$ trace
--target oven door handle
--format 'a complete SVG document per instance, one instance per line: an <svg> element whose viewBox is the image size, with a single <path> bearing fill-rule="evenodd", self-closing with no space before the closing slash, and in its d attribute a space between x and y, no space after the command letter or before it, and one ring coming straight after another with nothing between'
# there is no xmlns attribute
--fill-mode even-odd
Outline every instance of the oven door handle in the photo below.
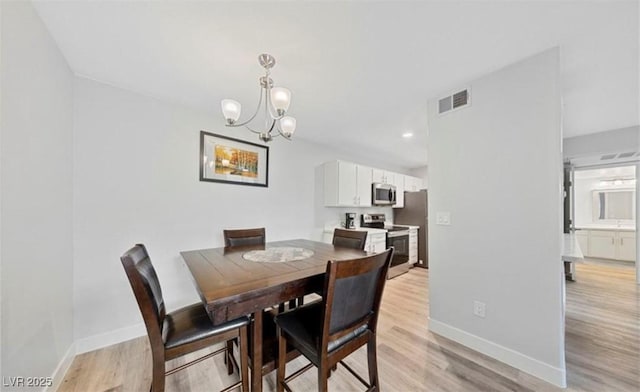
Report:
<svg viewBox="0 0 640 392"><path fill-rule="evenodd" d="M403 232L388 232L387 235L388 238L396 238L406 236L408 241L409 237L409 233L407 230L407 232L401 231Z"/></svg>

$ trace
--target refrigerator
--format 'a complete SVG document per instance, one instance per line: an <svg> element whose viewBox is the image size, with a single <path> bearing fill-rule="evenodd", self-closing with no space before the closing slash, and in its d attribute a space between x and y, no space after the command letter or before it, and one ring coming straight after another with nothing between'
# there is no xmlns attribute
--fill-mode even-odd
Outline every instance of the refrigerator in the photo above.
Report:
<svg viewBox="0 0 640 392"><path fill-rule="evenodd" d="M415 192L404 192L404 208L394 208L393 219L394 224L419 226L418 237L418 262L414 265L428 269L428 198L427 189Z"/></svg>

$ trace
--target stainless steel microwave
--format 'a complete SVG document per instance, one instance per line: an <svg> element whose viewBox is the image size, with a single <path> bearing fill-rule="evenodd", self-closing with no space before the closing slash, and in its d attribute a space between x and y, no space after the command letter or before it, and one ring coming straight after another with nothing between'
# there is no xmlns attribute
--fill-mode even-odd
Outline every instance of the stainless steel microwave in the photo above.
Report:
<svg viewBox="0 0 640 392"><path fill-rule="evenodd" d="M394 185L382 183L372 183L372 205L396 205L396 188Z"/></svg>

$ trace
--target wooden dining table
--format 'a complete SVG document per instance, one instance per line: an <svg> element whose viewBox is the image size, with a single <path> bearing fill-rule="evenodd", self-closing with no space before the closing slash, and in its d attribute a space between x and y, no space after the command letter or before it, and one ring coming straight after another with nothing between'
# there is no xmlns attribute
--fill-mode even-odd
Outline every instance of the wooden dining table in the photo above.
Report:
<svg viewBox="0 0 640 392"><path fill-rule="evenodd" d="M322 291L327 262L331 260L351 259L366 256L366 252L360 250L333 246L325 243L301 239L271 242L265 244L230 248L216 248L186 251L180 252L190 271L200 297L213 323L217 325L247 315L252 315L252 322L250 330L251 343L251 389L255 392L260 392L262 388L263 364L268 371L273 368L277 355L270 347L268 352L263 337L263 324L263 310L308 294ZM294 248L304 250L303 254L311 254L301 260L289 261L252 261L247 259L263 250L275 252L283 248ZM271 340L275 341L275 336L270 336Z"/></svg>

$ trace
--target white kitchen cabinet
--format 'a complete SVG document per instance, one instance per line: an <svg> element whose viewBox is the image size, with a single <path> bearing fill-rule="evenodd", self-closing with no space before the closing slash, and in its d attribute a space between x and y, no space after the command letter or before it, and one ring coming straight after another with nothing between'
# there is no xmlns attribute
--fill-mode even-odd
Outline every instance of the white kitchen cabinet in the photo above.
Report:
<svg viewBox="0 0 640 392"><path fill-rule="evenodd" d="M589 239L589 256L597 258L615 259L616 253L616 231L594 230L590 230Z"/></svg>
<svg viewBox="0 0 640 392"><path fill-rule="evenodd" d="M409 263L412 264L416 264L418 261L418 229L410 229L409 232Z"/></svg>
<svg viewBox="0 0 640 392"><path fill-rule="evenodd" d="M589 245L589 231L585 230L577 230L576 232L575 230L575 235L578 242L578 244L584 256L587 256L589 251L588 249Z"/></svg>
<svg viewBox="0 0 640 392"><path fill-rule="evenodd" d="M358 206L363 207L368 207L372 205L372 169L368 167L360 165L356 165L357 167L357 188Z"/></svg>
<svg viewBox="0 0 640 392"><path fill-rule="evenodd" d="M379 233L375 233L369 232L365 244L365 251L370 252L378 253L382 252L386 250L386 233L383 232Z"/></svg>
<svg viewBox="0 0 640 392"><path fill-rule="evenodd" d="M409 176L404 176L404 190L408 192L413 192L421 190L423 188L422 179L420 178Z"/></svg>
<svg viewBox="0 0 640 392"><path fill-rule="evenodd" d="M371 206L371 185L372 181L371 174L371 168L353 163L342 161L332 161L324 164L324 201L325 206L332 207L342 206L347 207L367 207Z"/></svg>
<svg viewBox="0 0 640 392"><path fill-rule="evenodd" d="M395 174L391 172L379 169L372 169L372 182L376 183L393 184L395 183Z"/></svg>
<svg viewBox="0 0 640 392"><path fill-rule="evenodd" d="M395 208L403 208L404 206L405 176L397 173L394 176L395 183L393 185L397 186L396 187L396 204L392 207Z"/></svg>
<svg viewBox="0 0 640 392"><path fill-rule="evenodd" d="M575 234L584 256L588 257L630 261L636 261L636 232L625 230L619 230L613 228L609 230L605 229L598 230L588 229L577 230Z"/></svg>
<svg viewBox="0 0 640 392"><path fill-rule="evenodd" d="M617 259L621 260L632 261L636 261L636 236L635 232L623 231L618 231L618 248Z"/></svg>

